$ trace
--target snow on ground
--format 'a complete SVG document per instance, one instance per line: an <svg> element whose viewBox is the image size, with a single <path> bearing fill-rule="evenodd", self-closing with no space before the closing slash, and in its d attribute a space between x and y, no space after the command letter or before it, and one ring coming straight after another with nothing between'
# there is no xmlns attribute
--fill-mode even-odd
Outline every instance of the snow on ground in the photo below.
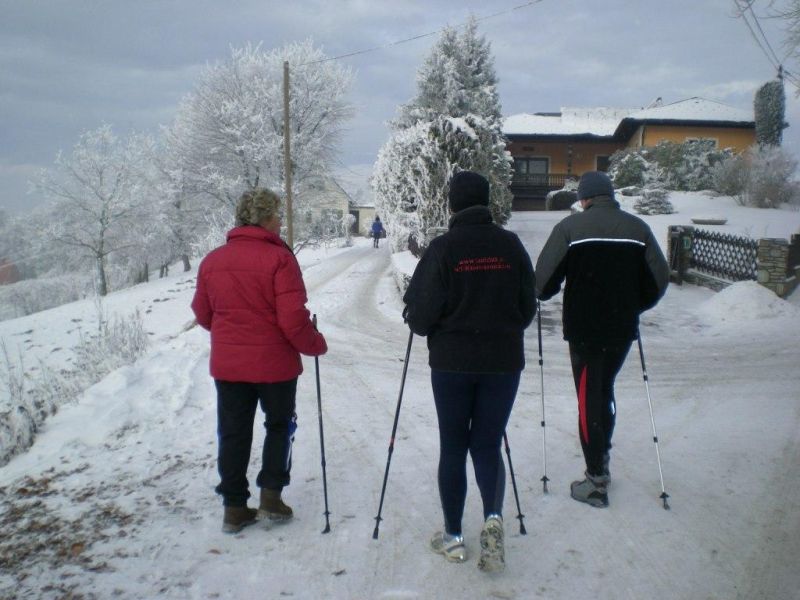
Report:
<svg viewBox="0 0 800 600"><path fill-rule="evenodd" d="M464 523L470 561L452 565L427 550L428 538L442 524L435 480L438 441L424 340L414 337L378 541L372 538L408 335L401 318L388 248L374 249L366 239L353 247L315 261L303 261L310 306L329 342L330 353L320 358L331 531L325 536L314 362L306 359L298 390L299 427L294 448L293 482L284 492L297 517L284 525L256 525L233 537L220 532L222 505L212 490L217 481L214 388L207 371L208 335L197 327L180 334L190 315L193 273L177 275L111 295L106 304L116 310L142 309L154 345L138 363L114 372L48 421L33 447L0 470L0 598L448 598L669 599L794 598L800 594L796 557L800 552L800 392L800 309L796 303L777 300L745 282L718 294L692 286L671 286L662 303L642 317L642 333L670 510L664 511L646 394L636 347L617 380L618 418L611 468L610 508L601 511L570 500L567 486L582 473L574 394L566 348L560 334L560 299L542 305L548 494L543 494L542 403L536 329L526 332L526 368L508 432L527 535L520 535L510 479L506 494L507 570L491 577L476 570L481 513L477 489L471 480ZM75 319L90 320L90 309L78 303L0 324L3 339L23 340L43 357L65 354L74 337ZM797 231L800 213L749 210L725 205L730 230ZM534 259L561 213L516 214L508 226L519 233ZM672 199L680 214L647 218L664 244L667 224L687 224L691 194ZM712 206L699 206L699 213L721 212ZM256 477L256 450L249 474ZM697 196L698 204L719 200ZM256 423L256 441L264 429Z"/></svg>

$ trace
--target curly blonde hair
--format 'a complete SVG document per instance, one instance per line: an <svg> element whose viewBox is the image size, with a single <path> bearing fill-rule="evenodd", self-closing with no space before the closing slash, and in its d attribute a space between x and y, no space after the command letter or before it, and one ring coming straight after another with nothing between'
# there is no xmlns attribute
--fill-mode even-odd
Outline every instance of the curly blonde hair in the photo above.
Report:
<svg viewBox="0 0 800 600"><path fill-rule="evenodd" d="M269 219L278 214L280 199L276 193L266 188L254 188L243 193L239 200L236 210L236 226L253 225L258 225L264 221Z"/></svg>

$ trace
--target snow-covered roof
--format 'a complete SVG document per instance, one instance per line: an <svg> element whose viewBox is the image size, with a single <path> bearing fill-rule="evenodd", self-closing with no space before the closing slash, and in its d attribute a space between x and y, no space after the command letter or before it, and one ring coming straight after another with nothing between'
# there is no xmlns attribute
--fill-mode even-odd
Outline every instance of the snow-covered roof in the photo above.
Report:
<svg viewBox="0 0 800 600"><path fill-rule="evenodd" d="M694 97L666 105L651 107L628 114L627 118L638 120L648 120L701 121L743 123L754 122L753 112L743 110L717 102L698 97Z"/></svg>
<svg viewBox="0 0 800 600"><path fill-rule="evenodd" d="M653 106L644 109L599 107L595 108L562 108L560 113L522 113L509 116L504 120L503 133L507 135L562 135L566 136L585 135L612 137L624 119L635 121L663 121L733 123L754 123L752 112L739 109L717 102L698 97L694 97L665 105Z"/></svg>
<svg viewBox="0 0 800 600"><path fill-rule="evenodd" d="M579 135L612 136L622 119L638 109L632 108L616 108L604 107L590 108L562 107L560 113L541 113L531 114L525 113L508 116L504 121L503 133L507 135Z"/></svg>

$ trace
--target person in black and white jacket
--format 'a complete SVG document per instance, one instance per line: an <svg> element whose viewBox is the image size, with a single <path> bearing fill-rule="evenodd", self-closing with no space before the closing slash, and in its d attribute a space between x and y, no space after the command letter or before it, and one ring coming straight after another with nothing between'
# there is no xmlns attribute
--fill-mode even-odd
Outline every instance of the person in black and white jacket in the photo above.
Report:
<svg viewBox="0 0 800 600"><path fill-rule="evenodd" d="M598 507L608 507L609 460L616 410L614 395L614 381L628 353L633 340L637 339L640 313L655 306L666 290L669 276L668 265L648 225L637 217L622 210L614 198L613 184L604 172L592 171L583 174L579 182L577 197L584 211L566 217L554 227L538 259L536 267L538 298L547 300L559 292L564 281L563 316L563 336L568 343L578 400L579 434L586 465L585 479L571 483L571 494L574 499Z"/></svg>

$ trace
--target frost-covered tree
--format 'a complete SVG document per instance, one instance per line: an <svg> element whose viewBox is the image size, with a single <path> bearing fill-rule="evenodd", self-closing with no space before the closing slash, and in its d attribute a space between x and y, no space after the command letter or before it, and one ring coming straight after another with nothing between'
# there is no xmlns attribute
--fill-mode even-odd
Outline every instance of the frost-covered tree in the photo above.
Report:
<svg viewBox="0 0 800 600"><path fill-rule="evenodd" d="M395 123L398 128L408 127L422 121L430 121L439 116L463 117L469 114L478 115L494 124L500 121L502 117L497 89L497 83L490 43L482 36L478 36L477 21L471 18L460 36L454 28L445 28L433 49L417 73L417 94L410 102L400 107L400 115Z"/></svg>
<svg viewBox="0 0 800 600"><path fill-rule="evenodd" d="M231 211L227 204L223 206L211 199L207 194L191 194L191 184L177 162L175 155L167 151L165 144L153 144L149 151L148 171L144 179L154 199L154 209L155 220L148 235L149 239L150 256L163 272L166 265L176 260L181 260L184 272L191 269L191 259L197 241L206 235L208 226L207 214L216 210Z"/></svg>
<svg viewBox="0 0 800 600"><path fill-rule="evenodd" d="M84 261L90 261L96 270L97 292L103 297L109 290L108 255L140 242L135 237L136 224L147 216L140 201L134 194L136 186L135 176L141 156L139 143L134 136L124 140L118 139L108 124L82 134L69 155L59 153L53 169L43 171L36 187L54 201L49 210L52 217L45 224L52 240Z"/></svg>
<svg viewBox="0 0 800 600"><path fill-rule="evenodd" d="M446 226L449 216L447 201L447 183L453 174L462 170L475 170L488 178L491 190L490 207L496 222L504 225L510 214L512 196L508 187L512 176L511 158L502 135L501 110L496 89L497 82L489 43L477 31L477 23L473 18L461 33L449 27L444 30L417 75L417 94L409 103L400 107L398 118L392 123L393 133L380 151L372 179L378 211L382 218L395 250L423 246L428 228Z"/></svg>
<svg viewBox="0 0 800 600"><path fill-rule="evenodd" d="M494 161L508 161L502 140L498 142L482 119L473 114L462 118L440 116L431 121L421 121L409 128L397 131L379 152L372 181L376 197L376 208L381 215L395 251L418 246L425 247L427 232L432 228L446 226L450 216L447 198L449 180L457 171L466 170L489 173L498 168ZM490 192L490 209L496 222L503 223L507 222L510 205L503 203L505 188L491 187ZM485 151L493 144L502 145L494 152Z"/></svg>
<svg viewBox="0 0 800 600"><path fill-rule="evenodd" d="M754 112L755 118L756 140L759 145L780 146L785 125L785 96L783 82L780 78L766 83L757 90L754 99Z"/></svg>
<svg viewBox="0 0 800 600"><path fill-rule="evenodd" d="M283 96L283 62L290 63L290 115L293 179L302 180L305 175L325 171L336 147L343 124L353 111L346 97L352 78L351 72L337 61L324 61L326 55L309 40L269 51L250 45L231 49L231 56L225 61L210 65L203 72L195 88L181 103L174 124L166 131L166 141L176 169L180 171L184 191L191 196L209 195L228 207L234 206L243 191L260 186L280 190L284 189Z"/></svg>

